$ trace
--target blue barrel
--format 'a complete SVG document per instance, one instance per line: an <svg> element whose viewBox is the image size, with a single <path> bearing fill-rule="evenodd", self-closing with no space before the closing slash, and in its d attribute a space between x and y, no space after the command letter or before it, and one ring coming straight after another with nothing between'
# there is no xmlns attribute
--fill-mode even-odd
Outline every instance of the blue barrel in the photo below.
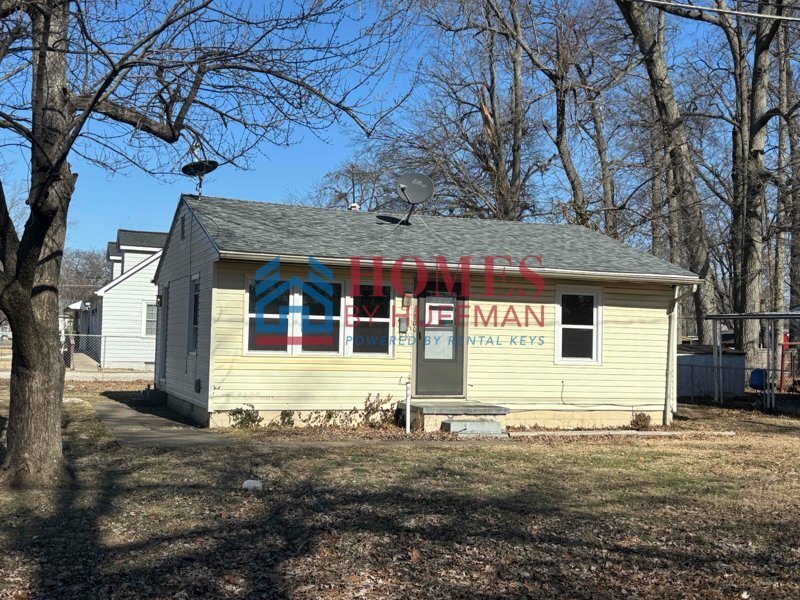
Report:
<svg viewBox="0 0 800 600"><path fill-rule="evenodd" d="M760 390L766 390L767 375L767 371L764 369L754 369L751 373L749 381L749 387L753 389Z"/></svg>

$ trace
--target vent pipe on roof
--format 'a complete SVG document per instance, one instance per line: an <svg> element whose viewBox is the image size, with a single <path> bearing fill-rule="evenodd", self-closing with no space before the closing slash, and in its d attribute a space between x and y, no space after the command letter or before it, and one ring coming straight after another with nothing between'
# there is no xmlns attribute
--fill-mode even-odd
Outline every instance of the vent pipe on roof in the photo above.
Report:
<svg viewBox="0 0 800 600"><path fill-rule="evenodd" d="M360 205L357 203L353 202L348 205L348 211L357 212L361 211L360 210Z"/></svg>

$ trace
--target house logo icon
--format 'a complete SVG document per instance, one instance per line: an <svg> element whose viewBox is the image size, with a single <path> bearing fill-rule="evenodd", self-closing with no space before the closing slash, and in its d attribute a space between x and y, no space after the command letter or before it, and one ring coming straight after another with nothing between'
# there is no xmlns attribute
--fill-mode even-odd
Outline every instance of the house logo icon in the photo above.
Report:
<svg viewBox="0 0 800 600"><path fill-rule="evenodd" d="M256 340L257 344L276 345L309 345L334 347L333 290L333 271L313 257L308 257L308 269L306 279L295 276L281 278L280 257L276 257L259 268L256 273L255 290L256 298L255 305L256 321L255 326ZM299 302L300 297L312 299L323 310L322 319L318 314L312 321L309 306ZM268 314L275 314L270 308L286 294L290 299L288 304L281 304L278 308L278 320L266 318Z"/></svg>

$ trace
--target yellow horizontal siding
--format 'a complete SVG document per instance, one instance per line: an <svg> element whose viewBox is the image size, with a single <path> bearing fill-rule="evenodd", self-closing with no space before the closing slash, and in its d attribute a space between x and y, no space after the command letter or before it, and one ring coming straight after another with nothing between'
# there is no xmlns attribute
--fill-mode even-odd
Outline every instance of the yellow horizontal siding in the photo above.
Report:
<svg viewBox="0 0 800 600"><path fill-rule="evenodd" d="M470 347L468 352L469 398L478 401L504 403L516 409L535 408L553 405L565 410L585 410L587 405L619 405L633 407L663 405L665 393L668 328L667 310L671 297L671 289L667 286L640 286L616 284L603 284L602 333L602 363L598 365L555 364L555 288L563 284L550 282L540 298L545 304L545 322L543 328L534 323L513 333L518 335L545 336L542 346ZM492 334L503 336L502 329L469 322L469 335ZM507 310L508 302L498 302L498 310L501 315ZM581 281L575 287L599 287Z"/></svg>
<svg viewBox="0 0 800 600"><path fill-rule="evenodd" d="M213 309L215 332L212 354L214 373L213 405L215 410L234 408L247 401L260 410L312 410L345 409L363 405L367 394L393 395L396 401L405 397L405 388L400 379L410 374L412 349L399 346L395 348L394 356L340 356L307 354L295 356L275 354L245 354L244 339L245 282L253 276L255 269L252 265L233 263L221 263L218 272L218 282ZM282 276L303 275L305 270L298 267L282 266ZM347 276L347 270L336 269L333 276L343 281ZM395 301L398 312L402 310L399 297ZM388 275L384 283L388 286Z"/></svg>
<svg viewBox="0 0 800 600"><path fill-rule="evenodd" d="M582 282L563 282L580 287L603 287L602 365L555 365L555 305L556 282L549 281L540 297L531 299L535 306L544 305L544 327L532 320L527 328L474 325L474 304L480 304L484 314L496 304L500 323L511 305L522 320L525 314L525 303L514 299L488 299L476 294L471 300L466 336L501 336L504 346L467 346L467 397L471 400L505 404L515 410L547 406L551 410L586 410L584 403L609 410L619 405L631 407L663 405L666 381L667 339L667 309L672 295L670 286L611 284L596 286ZM222 262L219 266L213 305L214 334L212 347L213 409L224 410L249 402L261 410L313 410L344 409L362 405L367 394L392 394L396 401L404 397L405 389L400 380L412 371L413 346L397 345L393 357L309 355L294 356L244 353L244 284L255 270L252 265ZM509 346L507 340L511 336L545 336L543 345ZM284 267L286 277L304 270ZM399 295L394 300L397 313L403 312ZM515 285L496 286L496 292L503 293ZM345 280L347 271L335 270L335 276ZM473 276L473 290L483 283Z"/></svg>

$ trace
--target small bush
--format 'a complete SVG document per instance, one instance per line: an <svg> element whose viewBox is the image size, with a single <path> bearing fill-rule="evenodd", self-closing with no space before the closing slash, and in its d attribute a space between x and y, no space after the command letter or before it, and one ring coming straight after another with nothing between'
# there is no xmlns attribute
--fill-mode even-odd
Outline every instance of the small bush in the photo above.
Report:
<svg viewBox="0 0 800 600"><path fill-rule="evenodd" d="M349 410L337 411L330 410L324 411L311 411L300 419L306 426L323 428L327 427L350 428L362 427L375 428L385 428L393 425L395 408L390 394L383 398L379 393L374 395L368 394L362 409L355 407Z"/></svg>
<svg viewBox="0 0 800 600"><path fill-rule="evenodd" d="M231 427L239 429L251 429L259 427L263 421L263 417L260 416L259 413L252 404L245 404L244 406L250 408L237 408L230 411L229 415L231 422Z"/></svg>
<svg viewBox="0 0 800 600"><path fill-rule="evenodd" d="M651 424L651 419L650 415L642 412L638 412L633 415L630 425L632 429L640 431L649 429Z"/></svg>
<svg viewBox="0 0 800 600"><path fill-rule="evenodd" d="M363 422L366 426L374 428L383 428L395 425L395 403L392 402L392 395L390 394L383 398L382 399L379 392L373 397L369 393L366 398L363 413Z"/></svg>
<svg viewBox="0 0 800 600"><path fill-rule="evenodd" d="M295 423L294 416L294 411L289 410L285 410L280 413L278 421L278 425L282 427L294 427Z"/></svg>

